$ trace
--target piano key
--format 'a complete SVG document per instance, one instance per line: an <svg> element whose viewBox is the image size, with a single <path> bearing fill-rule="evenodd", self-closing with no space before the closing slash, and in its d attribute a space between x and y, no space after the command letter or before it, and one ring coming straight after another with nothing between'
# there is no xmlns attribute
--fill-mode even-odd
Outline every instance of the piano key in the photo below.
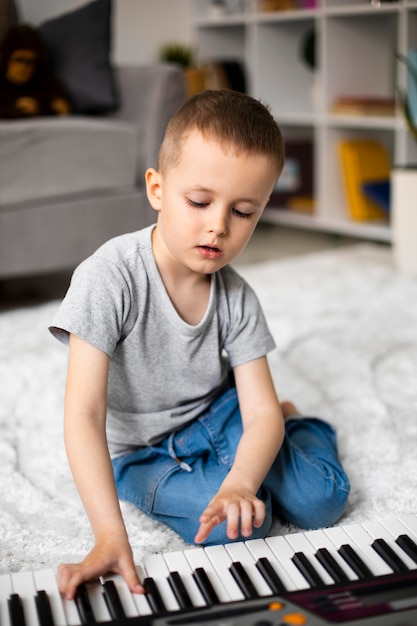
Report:
<svg viewBox="0 0 417 626"><path fill-rule="evenodd" d="M350 544L344 544L340 546L339 551L340 555L342 556L352 569L357 575L359 579L365 579L373 576L372 572L367 565L352 547Z"/></svg>
<svg viewBox="0 0 417 626"><path fill-rule="evenodd" d="M266 558L275 571L285 587L287 591L297 590L297 586L288 573L280 561L278 560L273 552L264 539L255 539L246 541L246 545L255 559L258 560L262 558Z"/></svg>
<svg viewBox="0 0 417 626"><path fill-rule="evenodd" d="M85 583L93 614L97 622L105 622L111 620L111 615L103 593L102 585L98 579L97 581Z"/></svg>
<svg viewBox="0 0 417 626"><path fill-rule="evenodd" d="M153 578L149 577L145 577L143 584L145 591L147 595L148 601L153 613L157 614L161 612L165 612L167 610L164 602L157 585Z"/></svg>
<svg viewBox="0 0 417 626"><path fill-rule="evenodd" d="M292 560L301 573L312 588L317 587L323 586L324 584L323 580L314 568L306 555L302 552L298 552L293 555Z"/></svg>
<svg viewBox="0 0 417 626"><path fill-rule="evenodd" d="M218 605L220 601L218 596L205 570L201 567L197 567L194 571L192 575L199 590L207 606Z"/></svg>
<svg viewBox="0 0 417 626"><path fill-rule="evenodd" d="M276 595L280 595L287 592L287 590L284 584L269 560L265 557L260 557L256 562L256 566L258 570L263 577L270 589L272 593Z"/></svg>
<svg viewBox="0 0 417 626"><path fill-rule="evenodd" d="M132 594L129 589L126 582L122 576L118 574L110 574L103 577L104 582L111 581L113 582L115 586L126 617L136 617L140 614L135 602L134 597L139 596L139 594ZM151 613L150 607L147 614ZM145 599L145 597L142 593L141 596Z"/></svg>
<svg viewBox="0 0 417 626"><path fill-rule="evenodd" d="M317 557L317 552L321 549L326 549L342 570L349 580L357 580L358 576L354 572L347 564L337 551L335 544L323 530L319 529L305 532L305 536L312 545L316 551L316 559Z"/></svg>
<svg viewBox="0 0 417 626"><path fill-rule="evenodd" d="M102 582L102 591L107 608L110 615L112 619L122 619L126 617L126 615L118 593L117 589L113 580L106 580Z"/></svg>
<svg viewBox="0 0 417 626"><path fill-rule="evenodd" d="M81 622L81 624L85 625L92 624L96 623L95 617L92 608L87 590L87 584L82 584L78 586L75 601Z"/></svg>
<svg viewBox="0 0 417 626"><path fill-rule="evenodd" d="M230 595L207 555L205 549L201 548L195 548L184 551L184 554L193 571L194 571L198 568L203 568L213 587L217 596L221 603L228 602L231 600Z"/></svg>
<svg viewBox="0 0 417 626"><path fill-rule="evenodd" d="M395 539L401 534L410 534L410 532L406 525L402 522L402 518L390 517L380 518L379 522L382 526L387 529L391 536ZM414 542L416 539L414 537Z"/></svg>
<svg viewBox="0 0 417 626"><path fill-rule="evenodd" d="M255 560L245 543L241 542L234 543L231 543L224 545L233 562L237 562L241 563L256 591L257 595L262 597L271 595L271 591L270 588L260 573L256 566Z"/></svg>
<svg viewBox="0 0 417 626"><path fill-rule="evenodd" d="M12 593L8 599L8 608L11 626L16 626L30 626L30 623L26 623L25 615L24 606L22 598L16 593ZM39 624L38 619L35 623Z"/></svg>
<svg viewBox="0 0 417 626"><path fill-rule="evenodd" d="M407 569L415 569L416 565L413 560L408 557L395 542L395 539L387 528L381 521L365 521L362 525L374 540L384 540L388 545L389 549L393 550L394 552L404 564ZM401 566L397 563L396 568ZM395 555L391 558L395 559ZM382 554L379 555L384 558ZM404 533L404 526L403 531Z"/></svg>
<svg viewBox="0 0 417 626"><path fill-rule="evenodd" d="M360 549L362 554L365 554L369 559L372 565L373 573L376 575L382 575L392 573L392 570L386 563L373 549L371 545L373 540L371 536L361 524L352 524L344 527L344 528L349 536L356 544Z"/></svg>
<svg viewBox="0 0 417 626"><path fill-rule="evenodd" d="M162 555L156 554L146 556L144 563L144 568L148 577L152 578L155 582L167 611L175 611L180 609L177 601L168 582L169 569Z"/></svg>
<svg viewBox="0 0 417 626"><path fill-rule="evenodd" d="M39 622L34 599L36 592L35 584L32 572L28 571L24 572L20 572L11 574L13 593L18 594L22 602L24 614L25 614L26 623L30 626L39 626Z"/></svg>
<svg viewBox="0 0 417 626"><path fill-rule="evenodd" d="M191 599L186 588L182 579L178 571L171 571L168 576L168 582L170 585L176 599L179 605L180 609L184 609L193 608L193 604Z"/></svg>
<svg viewBox="0 0 417 626"><path fill-rule="evenodd" d="M311 586L316 586L324 584L330 585L333 584L333 580L328 573L323 567L315 558L315 548L305 535L304 533L298 533L294 534L288 535L285 538L293 549L295 553L302 553L308 560L303 564L310 571L309 575L311 579L316 581L315 585L310 582Z"/></svg>
<svg viewBox="0 0 417 626"><path fill-rule="evenodd" d="M417 539L417 516L415 515L407 515L405 516L401 516L400 519L404 526L413 534L413 538L415 542Z"/></svg>
<svg viewBox="0 0 417 626"><path fill-rule="evenodd" d="M220 578L223 584L227 590L232 601L244 600L244 595L230 572L230 567L232 563L232 559L223 545L207 546L204 550Z"/></svg>
<svg viewBox="0 0 417 626"><path fill-rule="evenodd" d="M174 551L174 552L163 554L164 558L170 571L177 571L180 575L184 585L189 595L194 607L201 607L206 606L206 603L199 588L192 575L192 569L182 551Z"/></svg>
<svg viewBox="0 0 417 626"><path fill-rule="evenodd" d="M35 599L35 604L38 616L39 621L42 626L55 626L53 617L51 607L48 596L44 590L36 592Z"/></svg>
<svg viewBox="0 0 417 626"><path fill-rule="evenodd" d="M384 539L379 538L374 540L372 544L373 548L382 559L388 564L392 571L396 573L405 572L409 571L409 569L404 562Z"/></svg>
<svg viewBox="0 0 417 626"><path fill-rule="evenodd" d="M74 606L74 616L77 621L73 620L68 622L65 613L63 600L59 591L54 571L51 569L37 570L33 574L35 586L38 591L43 590L47 593L54 621L54 626L66 626L67 624L79 624L79 620L75 605Z"/></svg>
<svg viewBox="0 0 417 626"><path fill-rule="evenodd" d="M13 592L11 578L9 574L2 574L0 577L0 622L1 626L11 626L8 608L8 599Z"/></svg>
<svg viewBox="0 0 417 626"><path fill-rule="evenodd" d="M333 581L340 584L349 582L349 578L347 575L335 559L331 552L326 548L320 548L315 552L315 557L324 568L330 576Z"/></svg>
<svg viewBox="0 0 417 626"><path fill-rule="evenodd" d="M397 537L396 542L399 547L405 552L410 559L412 559L417 565L417 545L407 534L402 534Z"/></svg>
<svg viewBox="0 0 417 626"><path fill-rule="evenodd" d="M332 540L342 557L346 560L346 558L357 557L351 562L347 561L359 578L375 575L383 575L391 572L390 568L383 561L373 550L370 545L371 539L364 529L360 527L362 532L366 536L362 546L358 546L358 533L356 533L356 541L346 530L359 527L356 525L348 525L343 527L333 527L324 529L325 534ZM363 563L367 572L366 574L354 566L355 563L359 565ZM339 550L344 545L349 547L345 550Z"/></svg>
<svg viewBox="0 0 417 626"><path fill-rule="evenodd" d="M260 598L247 572L241 563L234 561L230 567L230 571L233 577L238 585L244 596L248 600Z"/></svg>
<svg viewBox="0 0 417 626"><path fill-rule="evenodd" d="M265 540L266 542L272 550L275 556L282 565L285 571L287 571L289 575L294 582L297 590L308 589L309 585L304 577L292 561L292 557L294 556L294 551L288 542L286 541L284 536L279 536L275 537L267 537Z"/></svg>

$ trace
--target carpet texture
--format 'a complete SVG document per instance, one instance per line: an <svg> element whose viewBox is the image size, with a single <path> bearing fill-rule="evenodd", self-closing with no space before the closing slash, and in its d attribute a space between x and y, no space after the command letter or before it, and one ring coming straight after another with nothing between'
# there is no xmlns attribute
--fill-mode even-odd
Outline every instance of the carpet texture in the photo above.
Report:
<svg viewBox="0 0 417 626"><path fill-rule="evenodd" d="M323 416L334 424L338 432L340 453L352 485L349 508L339 524L417 512L417 281L400 275L394 271L389 250L382 246L362 244L330 252L313 254L286 261L271 262L239 268L258 294L279 348L269 358L280 399L293 399L306 414ZM67 353L66 349L49 335L47 328L58 305L56 301L44 305L2 313L0 319L0 573L29 569L56 568L60 562L81 560L92 545L92 534L68 468L63 442L62 413ZM175 533L149 519L128 504L122 507L137 564L149 553L167 552L188 547ZM271 531L272 536L298 530L276 520Z"/></svg>

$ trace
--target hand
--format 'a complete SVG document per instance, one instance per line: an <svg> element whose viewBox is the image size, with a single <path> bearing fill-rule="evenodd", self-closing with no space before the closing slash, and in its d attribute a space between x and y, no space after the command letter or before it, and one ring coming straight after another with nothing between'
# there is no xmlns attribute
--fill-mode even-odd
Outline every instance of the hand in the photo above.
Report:
<svg viewBox="0 0 417 626"><path fill-rule="evenodd" d="M140 583L135 567L131 550L129 544L124 541L118 541L112 538L96 543L94 547L82 562L74 564L60 564L58 571L57 579L60 592L69 600L73 600L76 594L77 588L81 583L98 578L111 571L122 575L132 593L144 593L144 589Z"/></svg>
<svg viewBox="0 0 417 626"><path fill-rule="evenodd" d="M260 500L251 492L241 489L227 489L221 488L200 517L200 527L194 539L196 543L201 543L207 539L214 527L227 519L227 535L229 539L233 540L237 538L239 533L239 522L240 520L241 534L245 537L249 537L252 533L252 527L259 528L263 524L265 517L265 504Z"/></svg>

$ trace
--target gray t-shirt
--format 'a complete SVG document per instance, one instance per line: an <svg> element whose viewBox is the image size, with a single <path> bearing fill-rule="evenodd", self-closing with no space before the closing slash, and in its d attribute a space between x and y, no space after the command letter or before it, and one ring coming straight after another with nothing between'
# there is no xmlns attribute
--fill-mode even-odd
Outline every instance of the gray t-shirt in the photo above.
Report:
<svg viewBox="0 0 417 626"><path fill-rule="evenodd" d="M114 238L102 246L75 270L69 289L50 327L52 334L63 342L68 342L69 333L77 335L110 356L107 421L106 426L110 454L114 456L139 447L156 443L173 431L202 414L224 390L231 368L264 355L275 347L257 298L248 284L229 265L212 275L209 303L205 315L197 325L190 325L179 316L168 295L155 262L151 241L152 227Z"/></svg>

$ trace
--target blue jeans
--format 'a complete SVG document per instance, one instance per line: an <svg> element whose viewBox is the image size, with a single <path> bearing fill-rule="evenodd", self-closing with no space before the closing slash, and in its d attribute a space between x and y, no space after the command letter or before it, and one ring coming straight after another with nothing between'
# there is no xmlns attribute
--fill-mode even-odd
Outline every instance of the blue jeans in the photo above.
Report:
<svg viewBox="0 0 417 626"><path fill-rule="evenodd" d="M131 503L154 519L167 525L175 531L188 543L192 543L199 526L199 517L218 490L231 467L242 431L241 417L235 388L231 388L218 399L205 414L158 444L138 449L112 460L118 497ZM284 442L257 495L266 504L266 518L261 528L254 529L251 538L266 537L270 528L274 514L301 528L311 529L328 526L334 523L345 510L349 493L349 483L338 458L335 431L329 424L318 418L304 417L286 420ZM225 522L215 527L205 545L228 543Z"/></svg>

